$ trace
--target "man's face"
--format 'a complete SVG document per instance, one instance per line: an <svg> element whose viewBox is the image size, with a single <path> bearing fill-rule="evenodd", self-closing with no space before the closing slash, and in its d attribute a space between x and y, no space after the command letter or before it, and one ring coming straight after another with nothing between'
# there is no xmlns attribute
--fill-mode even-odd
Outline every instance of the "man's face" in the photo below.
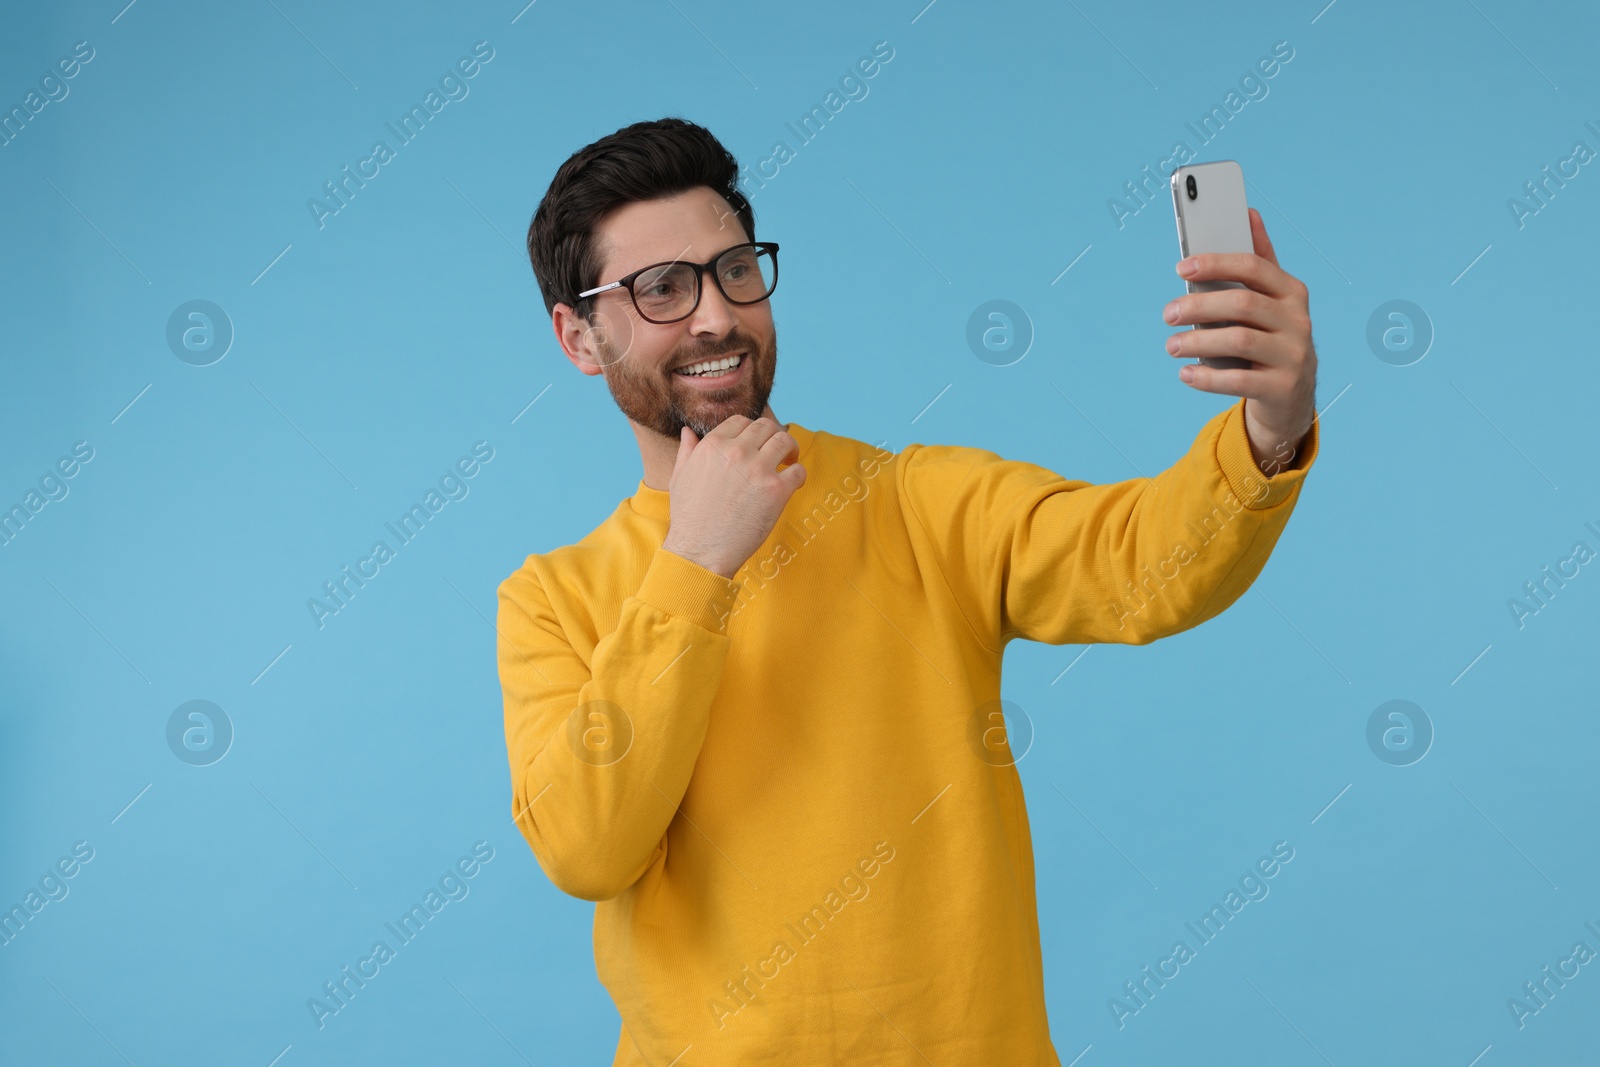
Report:
<svg viewBox="0 0 1600 1067"><path fill-rule="evenodd" d="M556 324L557 334L580 371L603 374L617 405L630 420L674 442L686 424L701 438L730 416L738 413L755 420L765 411L775 377L776 339L769 300L745 306L728 302L708 272L702 275L699 304L687 318L666 325L642 319L624 287L598 295L588 324L567 312ZM608 283L645 266L677 260L702 263L749 238L728 202L709 187L699 187L668 198L627 204L610 214L595 231L596 246L603 261L599 284ZM741 355L740 364L722 376L696 379L677 372L698 361Z"/></svg>

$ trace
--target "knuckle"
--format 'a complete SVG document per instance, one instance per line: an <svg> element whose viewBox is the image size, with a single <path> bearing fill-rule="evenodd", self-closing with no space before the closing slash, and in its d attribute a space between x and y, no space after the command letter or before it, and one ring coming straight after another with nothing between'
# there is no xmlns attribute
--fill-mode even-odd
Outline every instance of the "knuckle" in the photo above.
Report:
<svg viewBox="0 0 1600 1067"><path fill-rule="evenodd" d="M1233 347L1237 354L1248 354L1256 351L1259 345L1261 336L1258 331L1244 327L1234 328Z"/></svg>

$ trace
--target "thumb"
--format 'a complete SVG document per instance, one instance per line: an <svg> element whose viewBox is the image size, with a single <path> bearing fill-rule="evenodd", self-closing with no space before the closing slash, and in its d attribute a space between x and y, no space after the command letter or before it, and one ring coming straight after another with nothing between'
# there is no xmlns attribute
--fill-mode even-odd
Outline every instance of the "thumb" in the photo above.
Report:
<svg viewBox="0 0 1600 1067"><path fill-rule="evenodd" d="M699 440L693 429L686 425L680 429L680 444L674 463L674 470L678 469L693 451Z"/></svg>
<svg viewBox="0 0 1600 1067"><path fill-rule="evenodd" d="M797 490L804 485L807 475L805 468L797 462L788 465L777 474L790 486L791 493Z"/></svg>

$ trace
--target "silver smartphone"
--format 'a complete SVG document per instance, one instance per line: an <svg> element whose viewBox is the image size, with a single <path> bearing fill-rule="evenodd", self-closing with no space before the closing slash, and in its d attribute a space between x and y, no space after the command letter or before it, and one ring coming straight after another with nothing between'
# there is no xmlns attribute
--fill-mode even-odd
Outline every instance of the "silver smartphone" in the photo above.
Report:
<svg viewBox="0 0 1600 1067"><path fill-rule="evenodd" d="M1181 257L1202 253L1254 252L1242 169L1232 159L1179 167L1170 176ZM1230 288L1246 288L1241 282L1231 281L1186 282L1188 293L1207 292ZM1251 361L1236 357L1211 357L1198 360L1205 365L1220 368L1248 368L1254 365ZM1195 329L1238 325L1231 321L1193 324Z"/></svg>

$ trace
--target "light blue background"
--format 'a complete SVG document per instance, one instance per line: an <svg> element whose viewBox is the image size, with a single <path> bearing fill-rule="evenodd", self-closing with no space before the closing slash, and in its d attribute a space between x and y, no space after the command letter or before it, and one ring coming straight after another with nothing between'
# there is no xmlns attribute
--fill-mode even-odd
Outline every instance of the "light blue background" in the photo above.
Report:
<svg viewBox="0 0 1600 1067"><path fill-rule="evenodd" d="M521 247L528 219L561 160L625 123L677 113L704 124L753 164L880 39L895 58L754 197L758 238L783 242L778 417L872 442L974 444L1097 483L1156 473L1183 453L1204 421L1232 401L1181 384L1159 311L1180 290L1170 200L1115 225L1106 201L1169 148L1279 40L1295 55L1197 158L1240 160L1285 268L1308 283L1320 361L1323 449L1288 528L1255 588L1216 621L1148 647L1013 645L1004 688L1038 730L1021 768L1031 802L1049 1015L1063 1063L1538 1064L1592 1054L1600 1006L1600 965L1590 965L1520 1031L1505 1002L1600 923L1594 653L1600 581L1587 567L1519 631L1506 602L1600 523L1592 314L1600 165L1590 164L1519 230L1506 201L1600 126L1592 5L1434 4L977 4L955 0L833 5L487 3L95 2L7 9L0 32L0 102L9 110L80 39L96 56L0 155L5 211L0 503L9 509L79 439L96 455L0 555L0 904L10 905L80 839L96 856L0 955L0 1059L85 1064L610 1063L619 1021L593 970L589 905L550 886L512 822L494 647L495 586L530 554L578 540L638 484L638 449L603 385L561 359ZM319 1032L304 1004L480 839L496 850L470 889ZM320 631L305 604L480 439L496 450L469 487ZM1119 1031L1106 1004L1280 839L1296 857L1200 956ZM480 39L495 51L469 88L320 230L305 205ZM197 769L167 749L166 719L191 698L219 703L237 732L226 758ZM1025 359L995 368L966 347L967 316L991 298L1023 306L1037 335ZM1438 734L1420 763L1391 767L1366 745L1368 715L1391 698L1417 702ZM221 304L237 334L225 359L191 367L167 348L167 317L192 298ZM1367 317L1393 298L1420 304L1437 334L1425 359L1394 367L1367 347Z"/></svg>

